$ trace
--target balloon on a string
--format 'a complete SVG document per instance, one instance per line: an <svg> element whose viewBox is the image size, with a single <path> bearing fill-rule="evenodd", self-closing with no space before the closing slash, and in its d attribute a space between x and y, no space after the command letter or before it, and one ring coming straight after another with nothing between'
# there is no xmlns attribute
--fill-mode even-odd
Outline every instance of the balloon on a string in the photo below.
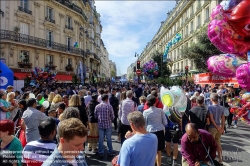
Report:
<svg viewBox="0 0 250 166"><path fill-rule="evenodd" d="M29 98L35 98L35 95L33 93L29 93Z"/></svg>
<svg viewBox="0 0 250 166"><path fill-rule="evenodd" d="M44 101L42 104L45 109L47 109L49 107L50 103L48 101Z"/></svg>

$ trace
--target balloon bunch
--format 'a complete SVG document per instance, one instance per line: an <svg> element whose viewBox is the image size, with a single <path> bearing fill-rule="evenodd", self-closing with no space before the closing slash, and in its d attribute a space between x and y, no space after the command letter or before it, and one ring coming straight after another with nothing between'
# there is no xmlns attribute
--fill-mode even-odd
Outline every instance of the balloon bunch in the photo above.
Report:
<svg viewBox="0 0 250 166"><path fill-rule="evenodd" d="M171 48L171 46L177 43L182 39L182 35L179 33L177 33L174 38L170 41L168 43L165 48L164 54L163 57L163 62L166 62L168 53L170 48Z"/></svg>
<svg viewBox="0 0 250 166"><path fill-rule="evenodd" d="M58 81L55 77L57 73L56 71L52 70L51 71L49 67L47 67L44 69L45 68L41 68L35 67L32 71L31 75L27 76L32 79L31 80L30 85L35 86L45 84L45 83L49 85Z"/></svg>
<svg viewBox="0 0 250 166"><path fill-rule="evenodd" d="M210 22L208 26L208 31L207 33L210 40L219 50L228 54L223 54L214 56L209 58L207 62L209 70L218 75L226 77L236 77L240 86L246 90L250 90L250 55L247 61L247 54L250 54L250 14L249 10L250 6L250 0L227 0L216 6L213 10L210 18Z"/></svg>
<svg viewBox="0 0 250 166"><path fill-rule="evenodd" d="M153 79L155 75L156 77L158 74L158 67L157 63L152 60L150 60L150 61L144 64L143 67L143 71L146 76L150 79Z"/></svg>
<svg viewBox="0 0 250 166"><path fill-rule="evenodd" d="M75 42L73 46L76 48L80 47L78 46L78 42Z"/></svg>
<svg viewBox="0 0 250 166"><path fill-rule="evenodd" d="M161 87L160 92L161 100L164 106L164 109L163 109L165 113L168 117L173 123L178 123L181 121L182 113L185 112L187 105L187 98L183 90L180 88L176 86L173 86L170 90L163 87Z"/></svg>

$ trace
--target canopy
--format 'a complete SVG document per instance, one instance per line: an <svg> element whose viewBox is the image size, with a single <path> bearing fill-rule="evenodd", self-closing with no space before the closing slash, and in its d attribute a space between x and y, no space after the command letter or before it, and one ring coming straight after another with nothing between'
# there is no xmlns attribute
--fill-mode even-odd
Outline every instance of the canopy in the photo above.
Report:
<svg viewBox="0 0 250 166"><path fill-rule="evenodd" d="M11 85L12 87L13 85L14 75L12 70L7 67L9 66L6 66L1 60L0 63L0 90L6 90L7 86Z"/></svg>
<svg viewBox="0 0 250 166"><path fill-rule="evenodd" d="M228 78L216 75L212 73L203 73L199 74L195 74L194 77L194 83L197 84L203 85L208 84L212 84L210 85L214 86L214 84L228 84L232 85L233 84L236 89L237 87L238 89L239 85L236 78Z"/></svg>

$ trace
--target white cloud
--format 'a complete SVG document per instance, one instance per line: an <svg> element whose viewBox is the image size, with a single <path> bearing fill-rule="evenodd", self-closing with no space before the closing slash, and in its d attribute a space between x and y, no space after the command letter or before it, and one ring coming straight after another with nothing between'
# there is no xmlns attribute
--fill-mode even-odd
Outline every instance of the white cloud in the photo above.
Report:
<svg viewBox="0 0 250 166"><path fill-rule="evenodd" d="M122 74L126 73L127 68L131 63L135 61L134 57L135 52L140 53L146 45L152 38L160 26L160 22L166 18L166 14L174 5L175 1L96 1L95 3L97 10L101 15L101 21L103 28L102 34L102 38L110 56L109 56L111 60L115 61L117 65L122 73L117 74Z"/></svg>

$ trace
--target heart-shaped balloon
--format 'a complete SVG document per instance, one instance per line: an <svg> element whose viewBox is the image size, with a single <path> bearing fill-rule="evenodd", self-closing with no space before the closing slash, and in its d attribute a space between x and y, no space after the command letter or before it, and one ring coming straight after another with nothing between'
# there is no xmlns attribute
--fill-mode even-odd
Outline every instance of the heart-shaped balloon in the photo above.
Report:
<svg viewBox="0 0 250 166"><path fill-rule="evenodd" d="M248 90L250 90L250 63L246 63L248 64L244 64L239 67L236 72L236 77L240 86L245 89Z"/></svg>

